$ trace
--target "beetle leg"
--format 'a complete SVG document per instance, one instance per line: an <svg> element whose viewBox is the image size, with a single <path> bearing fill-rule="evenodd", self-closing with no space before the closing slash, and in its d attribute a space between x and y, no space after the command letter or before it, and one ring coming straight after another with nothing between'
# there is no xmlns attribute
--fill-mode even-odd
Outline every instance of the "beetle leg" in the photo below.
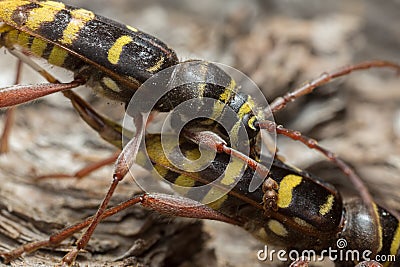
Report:
<svg viewBox="0 0 400 267"><path fill-rule="evenodd" d="M236 225L240 225L241 223L216 211L200 203L190 199L177 196L162 194L149 194L145 193L134 197L114 207L105 210L100 219L102 220L111 216L123 210L139 203L144 207L166 215L202 219L207 219L220 221ZM92 216L79 223L69 226L50 236L48 239L29 243L21 246L9 252L1 252L0 255L4 260L7 263L21 256L25 253L31 253L43 247L52 247L56 246L69 237L88 226L93 222L94 216Z"/></svg>
<svg viewBox="0 0 400 267"><path fill-rule="evenodd" d="M309 261L306 257L302 257L298 259L291 263L289 267L308 267L309 265Z"/></svg>
<svg viewBox="0 0 400 267"><path fill-rule="evenodd" d="M251 168L259 173L261 177L266 177L270 171L266 167L250 157L228 146L226 142L220 137L216 134L212 132L208 131L198 131L200 132L195 131L185 130L183 134L187 138L193 142L200 145L208 148L214 150L219 153L224 153L230 155L243 161L247 165Z"/></svg>
<svg viewBox="0 0 400 267"><path fill-rule="evenodd" d="M12 107L8 109L6 113L4 126L0 141L0 154L7 153L9 150L9 137L11 132L11 128L13 124L14 120L15 112L15 108ZM17 64L16 75L14 84L19 84L21 78L22 66L22 61L18 60Z"/></svg>
<svg viewBox="0 0 400 267"><path fill-rule="evenodd" d="M108 157L100 161L95 162L86 166L72 174L59 173L49 174L38 176L34 178L37 180L42 180L52 178L50 179L55 179L72 178L81 179L87 176L91 173L103 167L111 164L115 162L120 152L119 151Z"/></svg>
<svg viewBox="0 0 400 267"><path fill-rule="evenodd" d="M374 261L364 261L359 263L354 267L383 267L383 265L378 262Z"/></svg>
<svg viewBox="0 0 400 267"><path fill-rule="evenodd" d="M336 70L332 72L325 72L319 77L285 94L284 96L276 98L270 105L270 110L274 113L282 109L289 103L293 101L301 96L311 93L314 89L327 83L334 79L350 74L351 72L369 69L372 68L391 68L397 70L400 74L400 65L396 64L392 62L386 61L374 60L376 61L367 61L356 64L343 67Z"/></svg>
<svg viewBox="0 0 400 267"><path fill-rule="evenodd" d="M288 137L294 140L299 141L305 145L310 148L318 151L339 167L343 173L347 175L347 176L353 184L355 188L359 193L361 197L369 209L370 214L378 226L379 219L378 215L375 211L373 205L374 201L367 188L360 177L356 173L349 165L338 156L334 153L323 147L319 145L317 141L313 139L303 135L298 131L291 130L286 128L271 121L265 121L261 122L256 122L256 127L280 134ZM378 238L378 233L376 230L375 237Z"/></svg>
<svg viewBox="0 0 400 267"><path fill-rule="evenodd" d="M126 175L133 164L136 158L141 142L144 132L144 124L142 115L138 114L138 115L134 117L134 123L136 127L136 131L135 135L128 143L123 149L118 158L115 164L112 182L107 192L94 217L89 226L76 243L76 247L74 247L72 251L65 255L62 261L64 265L71 265L75 260L80 250L85 248L87 244L95 229L99 223L108 205L110 200L114 193L116 188Z"/></svg>

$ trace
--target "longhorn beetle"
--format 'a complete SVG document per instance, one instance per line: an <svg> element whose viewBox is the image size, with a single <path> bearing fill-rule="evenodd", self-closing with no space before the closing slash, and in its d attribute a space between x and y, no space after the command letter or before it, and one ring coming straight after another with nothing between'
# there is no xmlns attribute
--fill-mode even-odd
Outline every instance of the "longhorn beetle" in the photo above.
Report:
<svg viewBox="0 0 400 267"><path fill-rule="evenodd" d="M13 86L0 91L0 107L8 107L30 101L39 97L61 91L70 98L69 89L85 84L95 89L108 98L127 103L140 85L161 70L179 63L175 52L157 39L132 27L120 24L83 9L67 6L60 2L50 1L0 1L0 19L4 24L1 29L1 44L23 61L34 68L48 80L48 84L33 86ZM190 64L200 64L205 74L212 74L224 81L224 86L217 86L210 84L192 84L187 87L179 87L169 93L152 110L157 111L169 111L177 104L188 99L210 97L220 102L223 107L228 106L237 112L238 120L225 132L212 128L222 139L203 133L207 130L208 120L195 120L196 125L200 125L201 131L192 130L193 125L189 124L184 130L184 136L196 142L206 141L210 147L240 159L266 177L269 172L254 160L229 147L230 143L225 134L234 136L241 130L246 130L251 145L259 130L263 129L285 135L323 153L348 175L363 199L375 223L379 223L379 216L374 208L372 198L359 178L349 166L334 154L318 145L315 141L306 137L295 131L283 128L270 121L260 120L259 114L254 114L251 109L253 105L250 97L239 92L234 80L213 64L193 60ZM145 127L142 114L133 114L136 131L134 136L124 148L116 162L112 183L89 227L78 241L76 247L63 258L63 263L72 264L81 249L85 247L99 222L118 184L125 176L136 157ZM271 111L275 112L281 109L288 103L337 77L345 75L353 71L376 67L388 67L400 70L399 66L391 62L379 61L372 61L350 66L324 75L272 102ZM29 60L29 55L45 58L49 63L71 70L75 73L74 81L67 83L60 83ZM264 182L264 190L270 193L263 199L265 210L278 211L277 192L279 185L274 179L268 176L269 183ZM191 213L192 217L207 217L225 220L216 213L204 216L209 211ZM220 116L224 116L225 108L212 110ZM374 229L375 237L379 236L378 230Z"/></svg>
<svg viewBox="0 0 400 267"><path fill-rule="evenodd" d="M180 160L180 154L172 154L167 157L162 147L160 135L147 134L146 150L158 174L173 184L177 191L188 197L197 186L208 185L209 187L201 197L206 199L209 192L223 189L224 184L209 185L217 177L224 175L239 180L238 184L227 194L206 206L202 205L189 214L183 206L179 209L174 208L173 204L184 205L200 205L189 198L175 197L169 195L144 193L105 211L103 219L140 202L145 207L170 215L213 219L240 226L250 232L257 238L269 244L277 244L284 247L301 251L305 249L319 252L328 247L334 247L338 238L345 238L349 243L346 249L361 251L373 248L378 243L377 255L393 255L399 261L400 233L400 221L388 211L374 204L379 217L378 225L374 223L374 218L369 214L367 206L359 199L353 199L344 203L338 191L331 185L311 174L288 166L278 159L274 159L269 176L279 183L278 200L277 204L279 208L277 212L265 207L270 191L264 185L253 192L246 192L253 175L257 175L251 167L242 164L245 173L241 176L229 169L230 160L228 155L222 153L216 155L207 168L199 172L189 172L178 168L170 162L171 157L179 157L174 160ZM45 246L55 246L74 233L88 226L92 217L84 221L60 231L48 239L27 244L3 255L9 261L25 252L31 252ZM69 96L82 117L96 130L100 122L110 125L114 132L115 141L107 140L115 144L122 139L121 127L116 126L90 108L86 102L71 91ZM174 151L181 150L186 158L196 159L199 155L198 146L183 137ZM357 266L376 266L374 262L364 262ZM375 228L381 233L377 240L373 234ZM146 166L147 162L138 162L151 170L151 166ZM166 145L171 141L172 136L167 136ZM340 266L347 262L337 262ZM298 261L292 265L297 267Z"/></svg>

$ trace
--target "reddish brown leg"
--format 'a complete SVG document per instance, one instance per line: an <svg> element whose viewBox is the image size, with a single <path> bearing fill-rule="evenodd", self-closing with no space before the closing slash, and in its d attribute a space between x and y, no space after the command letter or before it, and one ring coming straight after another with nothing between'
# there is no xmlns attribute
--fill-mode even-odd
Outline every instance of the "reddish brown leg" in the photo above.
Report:
<svg viewBox="0 0 400 267"><path fill-rule="evenodd" d="M112 208L105 210L99 218L100 221L115 214L127 208L139 203L144 207L166 215L172 216L216 220L236 225L240 225L240 222L230 218L198 202L186 198L163 194L145 194L147 193L134 197ZM9 252L2 252L0 255L4 260L7 263L19 257L25 253L30 253L44 247L52 247L56 246L75 233L92 224L95 218L96 217L90 217L81 222L70 226L50 236L49 239L30 243L21 246Z"/></svg>
<svg viewBox="0 0 400 267"><path fill-rule="evenodd" d="M15 114L15 108L12 107L7 110L5 118L5 122L3 132L1 136L0 147L0 154L7 153L9 150L9 138L14 120ZM18 60L17 64L16 73L14 84L19 84L21 79L22 67L22 61Z"/></svg>
<svg viewBox="0 0 400 267"><path fill-rule="evenodd" d="M60 82L36 63L28 56L11 48L10 47L9 52L17 57L19 61L27 64L47 80L49 83L44 84L32 85L16 85L5 88L0 89L0 108L5 107L9 107L28 102L33 100L53 93L75 88L86 83L87 82L80 78L75 78L72 82L66 83L62 83Z"/></svg>
<svg viewBox="0 0 400 267"><path fill-rule="evenodd" d="M291 263L289 267L308 267L309 265L309 260L307 258L303 257L302 257Z"/></svg>
<svg viewBox="0 0 400 267"><path fill-rule="evenodd" d="M239 159L243 161L247 165L251 168L259 173L261 177L266 177L269 172L268 168L246 155L228 146L226 142L222 138L216 134L212 132L204 131L197 132L193 131L186 131L182 134L187 138L197 144L204 146L213 150L219 153L224 153L230 155Z"/></svg>
<svg viewBox="0 0 400 267"><path fill-rule="evenodd" d="M76 79L71 82L67 83L51 83L32 85L17 85L0 89L0 108L9 107L28 102L44 96L58 92L67 90L72 89L84 84L86 82L80 79Z"/></svg>
<svg viewBox="0 0 400 267"><path fill-rule="evenodd" d="M144 125L143 118L140 114L134 118L135 127L137 127L137 131L135 135L128 143L123 149L119 156L115 165L113 175L113 179L108 191L103 200L87 230L83 234L80 238L76 243L76 247L71 251L65 255L62 261L64 265L71 265L75 260L80 250L86 247L87 244L94 231L101 219L114 192L116 188L119 183L125 176L134 162L144 133Z"/></svg>
<svg viewBox="0 0 400 267"><path fill-rule="evenodd" d="M78 111L79 115L107 141L110 143L115 145L119 148L121 148L122 132L122 127L119 125L105 118L92 109L88 103L73 92L69 90L65 90L67 91L63 91L64 96L70 99L75 109ZM50 84L54 84L55 88L62 83L31 59L30 56L20 52L17 50L10 48L9 51L23 62L28 65L34 70L47 80ZM71 89L80 85L84 85L84 81L77 78L70 83ZM50 85L46 83L44 90L45 92L38 92L41 93L48 94L52 92L46 92L46 87ZM0 89L0 105L2 101L1 92L2 92ZM80 84L76 84L76 86L72 86L74 82ZM65 84L61 86L68 85ZM61 90L63 88L58 88Z"/></svg>
<svg viewBox="0 0 400 267"><path fill-rule="evenodd" d="M319 77L292 91L285 94L284 96L276 98L271 104L270 107L271 111L274 113L284 108L288 103L292 102L299 97L310 93L317 87L321 86L327 83L336 78L347 75L352 72L372 68L391 68L397 70L400 74L400 65L391 62L385 61L381 61L377 60L375 61L369 61L363 62L356 64L343 67L336 70L332 72L328 72L324 73Z"/></svg>
<svg viewBox="0 0 400 267"><path fill-rule="evenodd" d="M400 73L400 65L392 62L375 60L376 61L368 61L343 67L331 72L324 73L319 77L292 91L287 93L283 96L275 99L270 106L271 111L274 113L284 108L287 104L304 95L311 93L316 88L328 83L336 78L350 74L351 72L365 70L371 68L391 68ZM359 192L364 202L368 205L370 212L377 224L378 220L378 215L374 212L372 198L360 177L342 160L333 153L326 149L318 145L316 141L304 136L299 132L286 129L281 126L277 126L274 122L260 122L260 128L266 128L272 130L276 130L277 133L285 135L295 140L300 141L309 147L318 150L338 166L349 178Z"/></svg>
<svg viewBox="0 0 400 267"><path fill-rule="evenodd" d="M86 166L73 174L66 174L60 173L48 174L36 177L35 179L38 180L49 179L47 178L55 179L72 178L81 179L87 176L91 173L103 167L111 164L115 162L117 159L120 152L118 151L111 156L100 161L92 163L92 164Z"/></svg>
<svg viewBox="0 0 400 267"><path fill-rule="evenodd" d="M361 262L354 267L383 267L383 265L378 262L374 261L363 261L365 262Z"/></svg>
<svg viewBox="0 0 400 267"><path fill-rule="evenodd" d="M3 154L9 152L9 138L11 131L12 126L14 122L15 111L15 107L12 107L8 109L5 116L5 121L2 136L1 134L0 145L0 154Z"/></svg>

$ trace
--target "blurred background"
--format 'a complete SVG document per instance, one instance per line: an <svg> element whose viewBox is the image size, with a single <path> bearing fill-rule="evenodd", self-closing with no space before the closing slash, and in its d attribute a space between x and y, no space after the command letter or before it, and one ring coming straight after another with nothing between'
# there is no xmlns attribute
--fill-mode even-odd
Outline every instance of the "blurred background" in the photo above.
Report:
<svg viewBox="0 0 400 267"><path fill-rule="evenodd" d="M81 0L64 2L94 11L98 14L136 27L161 39L176 51L180 60L201 59L227 64L243 72L253 79L270 101L325 72L345 65L373 59L390 60L400 64L399 0L375 1L371 0L359 1L275 0L265 1L213 0L197 1ZM82 180L48 180L37 183L32 176L58 172L72 173L85 165L111 155L115 151L78 118L67 100L58 94L18 108L10 142L10 153L0 156L0 177L2 181L0 207L3 211L1 228L5 236L0 241L4 248L14 247L19 243L46 237L49 232L93 214L110 181L111 167L105 168ZM399 210L400 130L400 78L391 70L374 69L353 74L336 80L291 104L276 115L276 122L319 140L321 144L335 152L352 165L364 180L379 203L393 210ZM184 260L178 261L181 266L267 266L256 259L256 252L264 246L239 228L220 223L204 222L202 226L191 221L173 220L177 224L195 226L202 240L191 254L185 252ZM144 220L139 208L101 226L92 244L80 261L102 264L116 258L131 247ZM317 153L285 138L278 138L279 153L290 163L310 171L338 187L346 199L357 195L344 175ZM86 88L76 90L104 114L117 120L123 117L123 106L103 99ZM0 56L0 82L2 87L12 84L15 76L14 59L6 52ZM126 179L115 198L114 203L124 200L137 191L131 179ZM29 261L49 263L49 253L57 259L64 251L40 252L24 259ZM23 84L43 82L38 75L25 67L23 74ZM65 71L45 65L45 67L67 82L73 76ZM166 261L156 262L154 254L143 256L156 266L166 265ZM177 234L171 230L170 236L164 232L158 236L160 241ZM120 260L118 265L130 265L128 261ZM29 226L20 226L29 221ZM4 121L0 120L0 130ZM13 222L13 228L7 227Z"/></svg>

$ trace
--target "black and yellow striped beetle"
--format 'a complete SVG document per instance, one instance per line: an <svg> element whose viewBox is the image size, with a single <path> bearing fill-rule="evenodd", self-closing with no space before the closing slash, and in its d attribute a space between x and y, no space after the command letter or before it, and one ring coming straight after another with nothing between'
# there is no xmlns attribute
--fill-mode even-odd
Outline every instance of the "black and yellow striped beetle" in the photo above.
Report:
<svg viewBox="0 0 400 267"><path fill-rule="evenodd" d="M0 91L0 107L6 107L26 102L48 94L61 91L74 102L74 96L68 90L83 84L91 86L107 97L127 103L140 85L154 74L165 68L179 63L175 52L157 39L134 28L126 26L94 14L86 10L67 6L62 3L53 1L0 1L0 18L4 24L1 29L1 44L11 51L20 50L16 55L41 73L51 83L39 86L14 86ZM243 122L250 138L256 138L260 128L286 135L320 151L333 161L352 179L369 209L370 215L378 225L379 219L371 198L356 174L341 160L332 153L319 146L314 140L307 138L296 132L280 127L269 121L259 121L254 113L249 112L238 112L239 117L238 122ZM137 132L121 153L113 175L113 182L97 213L75 248L63 258L63 263L72 264L80 250L85 247L100 220L117 185L123 178L129 169L125 167L125 160L130 164L135 158L138 151L138 144L143 136L144 125L141 116L135 116ZM203 98L207 93L211 97L234 109L239 109L252 104L248 96L235 92L236 88L233 80L227 76L228 83L225 88L216 88L211 85L203 85L208 89L200 91L198 87L188 88L181 94L173 94L167 97L177 102L192 98ZM274 101L271 107L272 112L276 112L298 97L310 92L316 87L328 82L334 78L345 75L352 71L375 67L388 67L399 69L399 65L382 61L371 61L347 67L331 73L325 74L313 81ZM75 79L69 83L62 84L30 61L27 56L36 56L45 58L50 63L74 71ZM262 167L253 159L241 156L240 152L230 149L227 140L221 141L209 135L204 136L193 131L188 127L186 136L196 141L200 138L206 138L213 148L240 158L253 168ZM277 181L269 176L269 183L264 183L264 209L266 213L279 211L279 194ZM177 215L199 218L212 218L233 223L231 219L212 210L200 208L189 215L185 210L170 213ZM114 126L103 122L101 133L105 139L116 141L106 132ZM205 71L220 75L220 70L213 65L204 64ZM155 203L160 203L164 200L168 206L174 200L160 197ZM89 116L89 120L95 120L96 116L83 112L79 112ZM164 102L153 110L163 111ZM373 229L375 239L379 234L379 229ZM184 99L175 99L181 95Z"/></svg>
<svg viewBox="0 0 400 267"><path fill-rule="evenodd" d="M198 186L209 185L202 197L206 198L209 192L223 190L223 185L210 185L215 178L224 175L235 176L235 173L225 173L231 163L228 155L221 153L216 155L207 168L199 172L187 172L171 164L171 157L178 157L174 160L180 161L181 154L173 153L167 157L162 146L173 140L173 136L167 136L161 144L161 135L149 133L146 137L146 150L157 173L177 187L176 190L182 194L185 198L156 193L152 194L147 193L136 196L106 211L103 219L138 203L147 208L170 215L213 219L240 226L265 243L278 245L287 249L295 250L300 253L304 250L326 253L328 247L338 250L336 243L338 239L344 239L348 242L346 251L369 251L377 244L378 257L391 255L386 265L399 261L400 235L400 221L387 210L374 204L379 217L378 225L374 223L374 218L369 214L367 206L358 198L344 203L339 192L331 185L311 174L286 165L278 159L274 159L268 176L279 183L277 204L279 208L278 212L268 211L263 206L266 193L262 187L253 192L248 192L248 186L253 176L258 174L251 168L243 163L244 173L241 177L233 177L240 182L227 194L206 206L197 206L197 212L188 212L185 208L176 209L175 205L200 205L191 199L192 191ZM53 246L90 224L90 219L69 227L53 235L47 240L30 243L2 256L11 259L25 252L31 252L45 246ZM80 107L81 116L95 129L100 126L99 122L109 123L106 119L89 107L85 101L71 91L70 98L75 105ZM173 151L181 151L186 158L195 159L199 157L199 146L182 137L178 146ZM121 127L109 126L114 128L114 138L119 136L118 140L107 140L115 145L122 137ZM347 266L353 262L341 260L335 263L339 266ZM362 254L351 254L348 259L362 259ZM356 266L376 266L374 262L363 262ZM380 234L376 240L373 233L376 228ZM151 166L147 166L140 159L138 163L152 170ZM144 149L138 155L141 159ZM372 252L363 256L371 257Z"/></svg>
<svg viewBox="0 0 400 267"><path fill-rule="evenodd" d="M229 175L240 182L227 194L207 206L220 212L223 216L209 212L206 206L201 206L203 211L197 215L241 226L266 244L274 244L297 251L310 250L321 253L329 247L337 249L336 243L338 239L345 239L348 243L346 249L350 251L369 252L376 249L379 258L388 256L386 266L392 263L398 263L400 255L400 222L398 218L387 210L374 204L374 208L379 216L378 224L374 223L374 218L369 214L367 205L357 198L344 202L339 192L330 184L311 174L287 165L278 159L274 159L268 176L279 184L277 205L280 209L276 212L264 207L268 192L262 186L253 192L248 192L249 184L253 176L258 175L250 166L243 164L244 172L242 176L235 177L236 173L227 171L231 163L228 155L221 153L216 155L207 168L199 172L191 172L180 169L171 163L171 157L177 157L172 162L179 161L181 155L177 153L167 156L163 151L163 145L169 144L173 137L168 135L161 143L161 136L156 134L147 134L146 139L146 149L152 164L159 175L173 184L177 191L187 198L181 200L183 205L192 204L191 200L196 187L208 185L201 196L206 199L211 191L223 190L224 184L210 184L217 177ZM172 215L187 216L186 210L175 210L169 202L170 195L144 194L135 197L113 209L123 209L133 204L139 203L148 208ZM86 102L72 92L70 98L74 104L79 107L81 117L93 128L97 131L99 126L98 122L108 123L106 119L87 106ZM182 151L184 156L194 160L200 156L198 145L182 137L179 144L173 151ZM66 237L63 231L53 236L53 242L59 242ZM109 126L114 128L114 136L122 136L121 127ZM351 265L352 261L339 260L336 264L340 266ZM374 266L375 262L364 262L357 266ZM45 244L37 242L38 247L33 243L31 248L37 249ZM373 236L376 229L379 233L378 239ZM73 232L66 229L68 236ZM151 170L151 166L145 166ZM51 245L50 241L45 245ZM142 165L147 163L138 162Z"/></svg>

